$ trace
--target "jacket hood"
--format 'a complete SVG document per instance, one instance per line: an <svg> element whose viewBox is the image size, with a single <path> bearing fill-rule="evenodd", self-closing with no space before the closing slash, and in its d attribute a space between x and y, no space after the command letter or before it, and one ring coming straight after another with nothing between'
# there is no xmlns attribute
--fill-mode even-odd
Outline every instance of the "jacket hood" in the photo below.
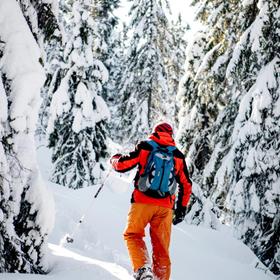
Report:
<svg viewBox="0 0 280 280"><path fill-rule="evenodd" d="M156 132L152 134L151 134L149 138L150 139L161 145L168 146L175 146L175 142L170 133L164 132Z"/></svg>

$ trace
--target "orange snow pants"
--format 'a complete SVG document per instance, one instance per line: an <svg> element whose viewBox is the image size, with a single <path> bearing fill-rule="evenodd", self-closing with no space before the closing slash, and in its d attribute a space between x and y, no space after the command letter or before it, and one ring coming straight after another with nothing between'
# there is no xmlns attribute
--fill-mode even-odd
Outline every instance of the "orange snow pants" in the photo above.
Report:
<svg viewBox="0 0 280 280"><path fill-rule="evenodd" d="M133 266L133 270L136 271L143 266L150 263L147 248L143 238L145 235L145 227L150 223L150 234L152 247L153 251L152 256L152 267L155 277L159 280L169 280L171 271L171 264L169 254L169 249L172 221L172 209L154 205L152 204L132 203L128 216L127 224L124 235L130 258Z"/></svg>

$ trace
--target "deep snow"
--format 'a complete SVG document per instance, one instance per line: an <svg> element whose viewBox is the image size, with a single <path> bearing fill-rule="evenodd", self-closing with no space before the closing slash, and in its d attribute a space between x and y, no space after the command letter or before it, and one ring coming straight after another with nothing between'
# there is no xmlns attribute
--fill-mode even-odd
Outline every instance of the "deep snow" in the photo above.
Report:
<svg viewBox="0 0 280 280"><path fill-rule="evenodd" d="M0 279L10 280L29 279L41 279L41 278L66 280L111 280L115 279L132 280L131 273L127 252L122 237L122 232L125 226L127 212L130 205L130 194L133 186L129 183L133 174L124 178L112 171L97 199L92 198L97 190L96 186L79 190L72 190L52 183L48 183L50 190L54 196L56 207L56 223L49 240L50 258L50 272L47 276L8 274L0 274ZM171 252L173 267L171 280L268 280L273 278L259 269L254 268L258 258L241 242L232 237L229 229L225 226L219 231L188 225L184 223L173 227L171 247ZM39 161L45 180L50 174L50 160L48 151L43 146L38 149L39 153ZM65 243L64 235L75 230L74 243L70 244ZM77 221L85 214L83 222L77 228Z"/></svg>

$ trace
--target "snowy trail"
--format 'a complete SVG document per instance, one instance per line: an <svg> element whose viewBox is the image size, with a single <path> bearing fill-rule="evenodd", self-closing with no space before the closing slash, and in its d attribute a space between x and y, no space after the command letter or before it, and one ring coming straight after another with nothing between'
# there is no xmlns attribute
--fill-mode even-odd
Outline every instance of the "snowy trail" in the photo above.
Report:
<svg viewBox="0 0 280 280"><path fill-rule="evenodd" d="M88 209L84 220L74 237L74 243L64 245L70 250L91 259L96 265L96 260L110 264L106 268L110 270L111 264L115 263L123 267L125 271L131 272L127 251L122 236L130 203L131 192L133 188L130 182L133 174L126 177L112 172L97 199L92 199L98 187L87 188L77 191L70 190L54 184L50 184L56 203L56 227L49 241L58 245L63 236L73 230L84 211ZM225 230L221 232L185 224L173 227L171 247L172 267L172 280L244 280L267 280L272 279L262 271L254 268L257 259L251 251L241 242L235 239ZM88 279L108 280L121 274L122 279L128 279L128 273L118 269L118 274L109 274ZM48 177L49 166L45 166L43 170ZM68 264L63 264L66 272ZM150 240L146 239L148 245ZM44 165L48 162L44 160ZM46 158L47 154L42 158Z"/></svg>
<svg viewBox="0 0 280 280"><path fill-rule="evenodd" d="M125 185L124 181L120 179L113 174L106 184L98 199L92 200L96 188L73 191L51 184L54 193L57 207L57 223L62 224L61 220L67 220L64 231L57 225L56 229L51 237L51 241L57 244L59 243L64 234L71 231L85 209L92 203L90 210L83 223L75 235L73 244L65 244L66 247L74 252L77 252L92 264L106 263L105 268L111 271L111 264L117 263L126 271L118 270L117 274L100 275L93 278L84 278L87 279L114 279L112 275L121 279L131 279L127 271L131 272L126 249L122 238L122 234L126 221L126 216L130 203L130 191L128 191L129 185ZM272 279L262 271L254 268L256 262L256 258L250 250L243 244L232 237L229 233L222 231L215 231L205 228L182 224L173 228L171 247L171 254L173 263L172 280L225 280L234 280L238 279L243 280L267 280ZM67 271L67 264L57 264L60 269ZM110 261L110 265L106 264Z"/></svg>
<svg viewBox="0 0 280 280"><path fill-rule="evenodd" d="M39 279L44 278L54 280L132 280L130 264L126 248L122 236L126 221L127 212L130 206L130 198L132 187L129 183L130 177L121 177L113 172L108 179L102 191L97 199L92 198L97 190L96 186L79 190L73 190L48 182L49 188L54 197L56 208L56 220L55 227L49 239L50 257L50 273L44 276L11 274L0 274L0 279L11 280ZM173 227L171 246L172 270L171 280L270 280L275 278L254 267L257 261L253 253L241 242L233 238L226 227L219 232L204 227L191 226L183 223ZM47 180L50 170L49 152L42 147L39 151L39 159L45 181ZM71 233L76 226L78 221L88 208L88 212L83 222L78 228L74 236L74 243L70 244L59 245L67 233Z"/></svg>

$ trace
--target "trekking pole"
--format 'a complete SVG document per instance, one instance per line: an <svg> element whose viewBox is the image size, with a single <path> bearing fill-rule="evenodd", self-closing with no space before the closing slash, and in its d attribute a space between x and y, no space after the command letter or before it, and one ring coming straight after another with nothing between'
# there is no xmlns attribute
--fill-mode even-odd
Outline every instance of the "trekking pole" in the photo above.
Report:
<svg viewBox="0 0 280 280"><path fill-rule="evenodd" d="M76 224L76 225L71 234L66 234L62 239L60 243L60 246L62 246L65 244L65 240L68 243L73 243L74 241L74 236L77 231L82 223L83 223L85 217L91 208L94 200L93 200L88 207L84 213ZM104 179L94 196L94 199L96 199L103 188L108 178L112 171L112 169L110 169L107 173Z"/></svg>

